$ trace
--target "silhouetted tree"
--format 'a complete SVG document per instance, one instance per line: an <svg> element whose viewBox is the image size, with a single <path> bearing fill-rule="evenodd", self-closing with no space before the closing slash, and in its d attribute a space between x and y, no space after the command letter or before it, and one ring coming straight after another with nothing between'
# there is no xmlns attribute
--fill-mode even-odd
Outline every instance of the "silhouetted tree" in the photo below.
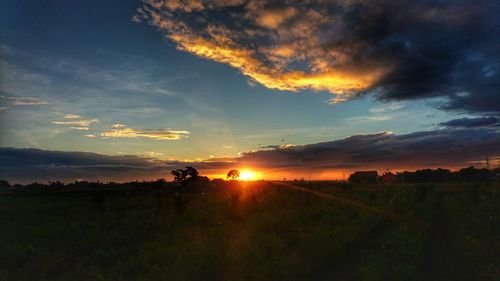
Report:
<svg viewBox="0 0 500 281"><path fill-rule="evenodd" d="M186 180L188 175L186 170L184 169L178 169L176 170L172 170L171 173L174 177L174 181L178 183L182 183Z"/></svg>
<svg viewBox="0 0 500 281"><path fill-rule="evenodd" d="M227 174L227 179L233 180L237 180L240 176L240 172L239 171L235 169L231 169Z"/></svg>
<svg viewBox="0 0 500 281"><path fill-rule="evenodd" d="M174 181L183 185L185 185L189 183L195 183L200 177L199 178L199 173L194 167L190 166L189 166L184 169L182 169L172 170L171 173L174 177Z"/></svg>
<svg viewBox="0 0 500 281"><path fill-rule="evenodd" d="M5 189L10 187L10 185L8 181L4 180L0 180L0 189L5 188Z"/></svg>
<svg viewBox="0 0 500 281"><path fill-rule="evenodd" d="M465 181L486 181L490 179L490 172L487 168L477 169L472 166L471 166L467 168L463 168L458 171L458 173L461 179Z"/></svg>
<svg viewBox="0 0 500 281"><path fill-rule="evenodd" d="M417 183L436 182L449 182L457 180L457 173L449 171L451 170L438 168L434 170L432 169L423 169L412 172L405 171L397 174L398 182Z"/></svg>
<svg viewBox="0 0 500 281"><path fill-rule="evenodd" d="M186 166L187 173L189 177L190 178L195 179L199 176L199 172L193 167L192 166L188 166L187 168Z"/></svg>
<svg viewBox="0 0 500 281"><path fill-rule="evenodd" d="M52 181L54 182L49 182L49 187L48 185L47 189L55 190L59 190L64 188L64 184L62 182L58 181Z"/></svg>

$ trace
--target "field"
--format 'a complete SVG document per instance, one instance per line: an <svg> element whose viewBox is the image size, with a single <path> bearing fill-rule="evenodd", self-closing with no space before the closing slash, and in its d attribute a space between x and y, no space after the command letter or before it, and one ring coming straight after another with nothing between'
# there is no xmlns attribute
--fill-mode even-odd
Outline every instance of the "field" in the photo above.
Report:
<svg viewBox="0 0 500 281"><path fill-rule="evenodd" d="M147 190L109 190L98 194L94 191L57 191L22 192L0 195L0 280L367 280L500 280L500 200L498 184L433 184L378 186L373 185L357 186L324 182L236 182L175 193L169 189Z"/></svg>

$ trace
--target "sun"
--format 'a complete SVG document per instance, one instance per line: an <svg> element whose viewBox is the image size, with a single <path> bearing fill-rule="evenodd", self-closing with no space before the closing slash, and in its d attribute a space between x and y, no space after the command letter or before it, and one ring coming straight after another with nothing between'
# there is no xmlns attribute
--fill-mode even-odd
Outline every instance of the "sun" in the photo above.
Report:
<svg viewBox="0 0 500 281"><path fill-rule="evenodd" d="M244 181L248 181L256 179L256 173L252 171L248 170L245 170L240 172L240 179Z"/></svg>

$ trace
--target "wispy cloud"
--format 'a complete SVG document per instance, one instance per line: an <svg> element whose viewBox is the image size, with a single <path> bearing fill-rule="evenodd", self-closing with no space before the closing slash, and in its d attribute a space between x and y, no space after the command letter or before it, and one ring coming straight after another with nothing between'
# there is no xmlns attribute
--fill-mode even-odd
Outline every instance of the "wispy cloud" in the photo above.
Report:
<svg viewBox="0 0 500 281"><path fill-rule="evenodd" d="M456 128L469 128L482 127L495 126L500 127L500 122L499 118L493 117L480 117L478 118L465 118L449 120L450 121L440 123L439 125L443 127Z"/></svg>
<svg viewBox="0 0 500 281"><path fill-rule="evenodd" d="M72 58L48 53L40 54L22 51L0 43L0 50L10 50L0 60L0 68L2 72L0 79L0 93L6 105L13 103L25 105L46 104L49 99L51 108L71 108L77 111L94 110L106 104L107 110L132 115L140 113L155 114L166 111L157 107L157 102L151 102L155 97L164 99L168 96L177 95L171 90L170 83L185 76L182 70L172 74L160 66L159 62L146 58L111 52L105 52L106 57L110 58L114 67L110 67L109 63L95 63L90 60L84 61L76 60ZM149 95L151 99L137 99L138 95ZM131 99L134 103L135 107L130 107ZM37 93L37 97L32 97L32 93ZM17 100L8 98L18 96ZM102 92L109 93L103 97Z"/></svg>
<svg viewBox="0 0 500 281"><path fill-rule="evenodd" d="M397 116L398 115L390 114L375 114L371 115L366 115L362 116L350 117L346 118L346 121L351 122L376 122L394 120Z"/></svg>
<svg viewBox="0 0 500 281"><path fill-rule="evenodd" d="M11 105L16 106L35 105L44 105L48 104L48 101L39 98L33 97L18 97L10 96L6 97L4 96L0 96L0 98L7 100Z"/></svg>
<svg viewBox="0 0 500 281"><path fill-rule="evenodd" d="M351 122L361 122L365 123L386 121L393 120L402 119L416 113L415 111L412 111L405 108L405 102L391 102L389 103L375 106L370 109L368 114L359 116L351 117L346 118L346 121Z"/></svg>
<svg viewBox="0 0 500 281"><path fill-rule="evenodd" d="M81 115L73 114L69 113L71 114L66 114L64 117L64 119L81 119Z"/></svg>
<svg viewBox="0 0 500 281"><path fill-rule="evenodd" d="M146 129L132 128L122 124L113 124L109 130L100 133L100 136L106 137L117 138L148 138L156 140L177 140L189 137L190 133L189 131L182 130L160 129Z"/></svg>
<svg viewBox="0 0 500 281"><path fill-rule="evenodd" d="M63 117L66 120L62 121L53 121L50 123L57 125L64 125L76 130L85 130L85 131L89 130L91 124L98 122L98 118L90 119L86 119L79 115L73 114L68 114Z"/></svg>
<svg viewBox="0 0 500 281"><path fill-rule="evenodd" d="M148 151L147 154L147 156L152 157L159 157L163 156L163 153L159 152L152 151Z"/></svg>
<svg viewBox="0 0 500 281"><path fill-rule="evenodd" d="M390 112L397 111L401 109L405 106L405 103L401 102L392 102L390 103L374 107L369 110L372 113L385 113Z"/></svg>

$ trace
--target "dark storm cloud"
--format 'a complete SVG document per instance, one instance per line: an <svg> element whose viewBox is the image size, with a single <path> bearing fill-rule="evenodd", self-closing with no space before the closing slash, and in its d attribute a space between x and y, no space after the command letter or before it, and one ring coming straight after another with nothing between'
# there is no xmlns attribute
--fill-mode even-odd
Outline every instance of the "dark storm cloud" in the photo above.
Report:
<svg viewBox="0 0 500 281"><path fill-rule="evenodd" d="M329 91L338 96L331 102L340 102L365 94L374 94L379 100L404 100L440 97L445 100L439 107L449 110L500 114L500 47L500 2L495 0L464 1L429 0L423 1L397 0L339 0L325 1L319 0L293 1L221 0L214 1L192 0L145 0L134 20L144 20L164 31L167 38L176 44L177 48L204 58L227 64L237 69L256 82L273 89L296 91L306 89Z"/></svg>
<svg viewBox="0 0 500 281"><path fill-rule="evenodd" d="M395 169L413 169L433 167L444 167L455 168L480 163L488 156L493 160L500 156L500 133L497 127L483 127L479 128L451 129L418 132L401 135L397 135L386 132L353 136L342 139L327 142L297 146L283 145L261 150L243 153L242 157L214 159L198 162L186 162L164 161L156 159L133 156L109 156L91 153L50 151L34 149L0 148L0 177L15 182L45 181L54 180L73 181L77 179L123 181L141 179L152 179L168 176L171 169L192 165L206 174L224 174L229 168L250 167L264 171L280 170L285 171L335 170L340 171L350 171L362 169L384 170L388 168ZM280 175L265 174L272 177Z"/></svg>
<svg viewBox="0 0 500 281"><path fill-rule="evenodd" d="M449 100L441 108L453 110L489 112L500 112L499 94L500 78L499 68L500 62L500 53L498 49L500 42L500 26L497 15L500 7L498 1L415 1L411 3L395 2L399 4L390 4L379 12L362 11L363 17L356 23L362 30L370 23L376 25L371 27L372 32L370 43L374 55L386 57L395 63L393 70L373 85L378 98L384 100L399 100L430 97L444 97ZM354 32L355 40L362 40L363 32Z"/></svg>
<svg viewBox="0 0 500 281"><path fill-rule="evenodd" d="M411 169L430 166L455 167L468 165L469 161L478 161L488 155L492 156L500 155L500 132L494 129L481 128L477 129L462 129L426 131L402 135L397 135L385 132L376 134L358 135L338 140L322 143L273 149L247 153L242 156L240 161L279 167L299 167L308 168L339 167L346 168L351 167L377 169L391 168L396 169Z"/></svg>
<svg viewBox="0 0 500 281"><path fill-rule="evenodd" d="M482 117L478 118L467 118L455 119L445 122L439 124L440 126L449 127L459 127L466 128L481 127L498 125L499 121L499 119L495 117Z"/></svg>

